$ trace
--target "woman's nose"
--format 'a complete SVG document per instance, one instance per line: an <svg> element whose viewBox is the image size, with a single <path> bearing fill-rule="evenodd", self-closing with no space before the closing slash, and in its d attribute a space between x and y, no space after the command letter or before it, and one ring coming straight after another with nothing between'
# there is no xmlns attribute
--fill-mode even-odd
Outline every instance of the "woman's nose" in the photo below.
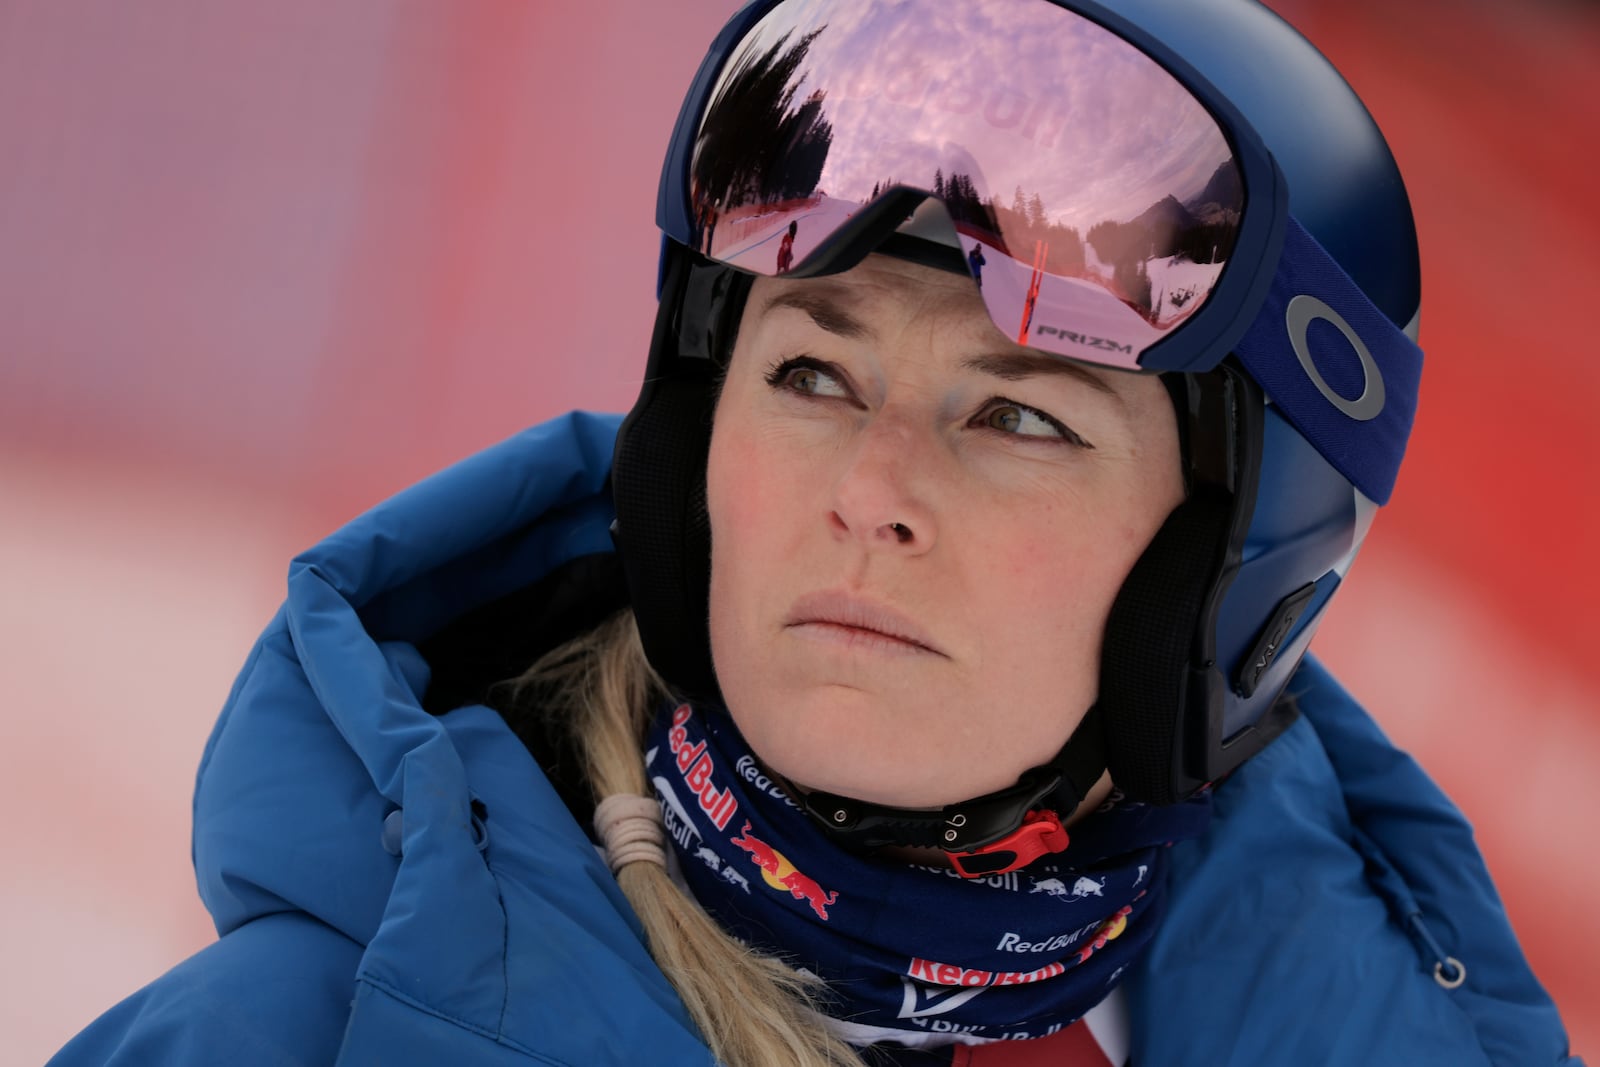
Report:
<svg viewBox="0 0 1600 1067"><path fill-rule="evenodd" d="M835 482L833 505L829 519L837 537L853 539L867 546L917 554L930 550L937 536L937 525L928 498L932 442L918 440L914 433L890 423L876 421L863 429Z"/></svg>

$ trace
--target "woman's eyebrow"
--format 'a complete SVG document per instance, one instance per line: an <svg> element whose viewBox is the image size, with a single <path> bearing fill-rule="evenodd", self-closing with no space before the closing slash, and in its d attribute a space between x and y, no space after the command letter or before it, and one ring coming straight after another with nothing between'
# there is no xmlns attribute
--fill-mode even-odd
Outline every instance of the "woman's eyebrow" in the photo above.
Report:
<svg viewBox="0 0 1600 1067"><path fill-rule="evenodd" d="M762 316L778 308L788 308L806 313L818 327L832 334L854 340L875 340L877 335L870 325L855 316L845 305L854 301L854 295L842 287L813 283L800 287L786 288L768 298L761 308ZM1083 365L1069 360L1026 351L977 355L963 359L962 369L1011 381L1019 381L1038 376L1068 376L1119 402L1123 400L1121 394L1102 377Z"/></svg>
<svg viewBox="0 0 1600 1067"><path fill-rule="evenodd" d="M963 369L996 377L1008 381L1019 381L1038 376L1051 375L1063 375L1074 378L1093 389L1119 401L1123 399L1120 393L1102 377L1081 364L1066 359L1028 352L982 354L962 360Z"/></svg>
<svg viewBox="0 0 1600 1067"><path fill-rule="evenodd" d="M789 308L805 312L818 327L830 333L853 340L874 340L877 336L870 326L853 314L846 306L839 287L814 287L809 284L806 288L797 287L784 289L768 299L760 311L764 315L778 308Z"/></svg>

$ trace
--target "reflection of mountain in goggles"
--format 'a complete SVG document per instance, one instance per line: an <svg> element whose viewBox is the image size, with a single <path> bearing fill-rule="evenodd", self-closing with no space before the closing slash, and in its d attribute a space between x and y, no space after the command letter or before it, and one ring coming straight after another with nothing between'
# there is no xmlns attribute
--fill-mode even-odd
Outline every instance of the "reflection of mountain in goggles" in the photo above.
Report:
<svg viewBox="0 0 1600 1067"><path fill-rule="evenodd" d="M1372 305L1325 251L1288 214L1285 181L1255 132L1226 100L1162 45L1093 2L1040 0L783 0L753 5L730 25L690 94L664 177L659 221L669 236L714 260L754 273L808 275L840 270L902 225L958 249L999 329L1022 344L1089 363L1150 370L1204 370L1233 351L1281 406L1298 385L1283 380L1285 308L1299 294L1311 296L1378 354L1391 401L1384 439L1403 442L1413 406L1421 352ZM1399 452L1381 459L1368 496L1386 498ZM1295 422L1306 433L1321 416L1307 401ZM1258 327L1269 317L1279 328L1269 337Z"/></svg>

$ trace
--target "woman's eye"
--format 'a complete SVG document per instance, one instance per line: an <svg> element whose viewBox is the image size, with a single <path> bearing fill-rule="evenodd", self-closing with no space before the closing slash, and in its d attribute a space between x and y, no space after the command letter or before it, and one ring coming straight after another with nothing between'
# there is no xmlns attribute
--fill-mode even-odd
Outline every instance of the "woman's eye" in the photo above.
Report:
<svg viewBox="0 0 1600 1067"><path fill-rule="evenodd" d="M838 376L830 372L825 366L813 361L790 360L778 365L768 374L768 383L776 387L811 396L847 398L850 394Z"/></svg>
<svg viewBox="0 0 1600 1067"><path fill-rule="evenodd" d="M1056 420L1035 409L1019 404L1003 401L994 403L981 413L978 420L984 426L1004 433L1030 437L1056 437L1079 443L1080 439Z"/></svg>
<svg viewBox="0 0 1600 1067"><path fill-rule="evenodd" d="M824 376L814 368L804 367L795 370L790 373L787 380L790 387L800 392L814 394L820 391Z"/></svg>

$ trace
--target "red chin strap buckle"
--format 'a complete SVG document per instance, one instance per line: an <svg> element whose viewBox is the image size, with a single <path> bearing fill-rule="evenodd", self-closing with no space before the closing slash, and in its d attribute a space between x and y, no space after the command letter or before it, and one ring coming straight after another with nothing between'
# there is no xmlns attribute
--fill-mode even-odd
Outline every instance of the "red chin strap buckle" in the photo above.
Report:
<svg viewBox="0 0 1600 1067"><path fill-rule="evenodd" d="M947 853L955 872L966 878L977 878L1012 872L1026 866L1044 854L1063 851L1068 847L1069 837L1056 812L1042 809L1029 811L1018 829L998 840L972 851Z"/></svg>

